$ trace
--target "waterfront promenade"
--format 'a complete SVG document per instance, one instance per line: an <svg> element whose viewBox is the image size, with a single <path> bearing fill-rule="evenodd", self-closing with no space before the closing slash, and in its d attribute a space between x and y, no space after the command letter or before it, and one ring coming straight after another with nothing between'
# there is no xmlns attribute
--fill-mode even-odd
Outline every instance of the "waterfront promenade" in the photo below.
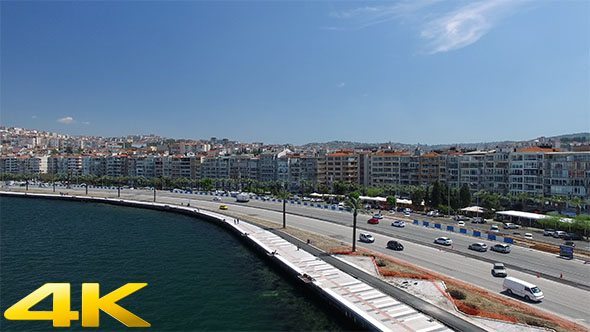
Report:
<svg viewBox="0 0 590 332"><path fill-rule="evenodd" d="M35 194L27 193L28 197L69 199L74 200L111 203L121 205L143 207L178 212L195 216L219 223L234 232L296 278L304 286L308 287L342 311L360 326L373 330L388 331L406 331L437 332L457 330L466 331L484 330L458 317L443 311L419 299L397 290L403 297L403 301L391 295L393 287L385 283L379 284L379 280L370 276L358 277L363 271L357 271L354 276L334 266L333 262L340 262L330 255L322 255L318 250L295 239L286 239L274 233L247 222L237 221L233 218L222 214L192 207L110 198L69 195ZM413 301L415 307L420 308L422 312L403 302ZM10 192L5 194L21 196L26 194ZM373 278L373 282L364 282L364 278ZM381 289L386 286L390 291ZM437 316L438 320L433 317L432 313ZM347 265L350 270L355 269ZM325 261L331 259L330 263Z"/></svg>

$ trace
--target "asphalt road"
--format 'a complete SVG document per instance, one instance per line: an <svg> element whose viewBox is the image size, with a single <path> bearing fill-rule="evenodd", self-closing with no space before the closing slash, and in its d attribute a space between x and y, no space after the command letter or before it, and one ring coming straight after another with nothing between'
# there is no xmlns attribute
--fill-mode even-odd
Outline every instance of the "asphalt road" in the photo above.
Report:
<svg viewBox="0 0 590 332"><path fill-rule="evenodd" d="M542 289L546 298L540 303L530 303L529 305L569 318L590 327L590 281L590 265L576 259L572 260L559 259L556 255L520 247L513 245L511 254L502 254L490 251L481 253L466 249L470 243L483 242L489 245L493 242L445 231L408 224L403 229L390 226L393 219L385 218L377 225L366 224L369 215L359 215L357 225L360 229L369 231L377 238L374 244L358 243L363 247L402 259L422 267L435 271L498 293L502 291L502 278L495 278L490 274L491 262L504 262L509 268L509 275L534 283ZM338 212L294 205L288 205L287 225L321 234L347 243L351 242L352 215L347 212ZM247 203L236 203L234 198L224 197L222 203L213 201L211 196L176 194L158 191L157 196L159 202L190 202L192 206L197 206L217 211L221 203L228 205L231 211L278 222L282 222L282 203L251 201ZM120 195L125 198L144 200L152 200L154 194L150 191L132 190L124 190ZM448 236L454 240L454 249L433 244L433 239L439 236ZM401 252L395 252L385 248L386 242L395 238L404 244L405 250ZM576 287L556 281L536 277L536 272L556 276L563 274L563 278ZM94 192L116 197L117 191L95 190ZM67 189L69 193L83 194L85 189ZM525 273L509 267L516 266L525 269ZM51 188L41 189L50 192Z"/></svg>

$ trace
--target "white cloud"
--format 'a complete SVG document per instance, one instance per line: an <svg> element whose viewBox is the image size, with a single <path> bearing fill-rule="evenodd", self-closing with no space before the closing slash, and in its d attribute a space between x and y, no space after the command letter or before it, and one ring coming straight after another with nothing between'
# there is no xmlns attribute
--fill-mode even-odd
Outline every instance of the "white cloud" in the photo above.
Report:
<svg viewBox="0 0 590 332"><path fill-rule="evenodd" d="M82 123L82 124L87 125L91 124L90 123L89 121L85 121L83 122Z"/></svg>
<svg viewBox="0 0 590 332"><path fill-rule="evenodd" d="M74 122L74 119L72 117L68 116L68 117L61 118L56 121L62 123L66 124L70 124Z"/></svg>
<svg viewBox="0 0 590 332"><path fill-rule="evenodd" d="M337 84L336 87L341 88L345 86L347 84L345 82L341 82Z"/></svg>
<svg viewBox="0 0 590 332"><path fill-rule="evenodd" d="M355 24L348 29L362 29L374 25L402 18L412 14L421 9L442 1L443 0L407 0L403 1L400 1L394 4L383 6L369 6L357 8L349 10L331 12L330 16L337 19L351 21ZM347 29L340 27L329 27L328 30L347 30Z"/></svg>
<svg viewBox="0 0 590 332"><path fill-rule="evenodd" d="M325 29L336 30L363 29L373 25L395 20L413 25L420 33L420 37L427 42L428 53L432 54L454 50L473 44L488 32L503 18L514 12L516 8L528 0L490 0L474 2L461 2L457 1L444 3L445 7L453 6L449 9L437 5L443 0L404 0L388 6L361 7L349 10L329 13L331 17L347 22L348 29L341 27L330 27Z"/></svg>
<svg viewBox="0 0 590 332"><path fill-rule="evenodd" d="M461 48L472 44L476 42L492 28L500 19L509 14L510 10L521 3L523 1L509 0L497 0L493 1L486 1L468 4L457 9L427 23L421 32L421 37L429 42L430 54L449 51Z"/></svg>
<svg viewBox="0 0 590 332"><path fill-rule="evenodd" d="M31 118L33 119L37 119L37 116L36 115L32 115Z"/></svg>

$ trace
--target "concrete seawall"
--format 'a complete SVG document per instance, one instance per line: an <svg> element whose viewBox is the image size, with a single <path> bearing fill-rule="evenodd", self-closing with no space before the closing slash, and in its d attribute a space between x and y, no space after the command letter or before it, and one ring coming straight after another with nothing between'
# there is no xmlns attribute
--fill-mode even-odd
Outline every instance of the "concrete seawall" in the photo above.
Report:
<svg viewBox="0 0 590 332"><path fill-rule="evenodd" d="M57 199L84 202L104 203L123 206L145 208L184 214L206 220L224 227L258 252L271 263L277 266L295 281L318 296L351 320L360 329L384 331L432 331L439 332L452 330L443 324L371 286L327 263L315 255L309 253L318 250L287 236L283 237L245 221L237 221L232 217L194 207L122 199L68 195L37 194L9 192L0 192L0 195L44 199Z"/></svg>

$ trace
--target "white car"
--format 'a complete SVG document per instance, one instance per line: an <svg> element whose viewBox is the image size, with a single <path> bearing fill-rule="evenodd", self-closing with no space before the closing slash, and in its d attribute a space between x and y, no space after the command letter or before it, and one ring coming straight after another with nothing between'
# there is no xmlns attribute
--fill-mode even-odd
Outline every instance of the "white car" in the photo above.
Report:
<svg viewBox="0 0 590 332"><path fill-rule="evenodd" d="M461 221L458 221L457 225L460 226L465 226L465 222Z"/></svg>
<svg viewBox="0 0 590 332"><path fill-rule="evenodd" d="M404 216L406 217L410 217L410 213L408 212L404 212Z"/></svg>
<svg viewBox="0 0 590 332"><path fill-rule="evenodd" d="M490 229L490 232L498 233L499 232L499 228L498 225L492 225Z"/></svg>
<svg viewBox="0 0 590 332"><path fill-rule="evenodd" d="M221 201L221 198L217 196L216 195L213 199L213 201Z"/></svg>
<svg viewBox="0 0 590 332"><path fill-rule="evenodd" d="M383 216L379 213L374 215L373 214L373 218L379 219L383 219Z"/></svg>
<svg viewBox="0 0 590 332"><path fill-rule="evenodd" d="M524 236L524 238L529 240L533 240L533 236L532 233L525 233Z"/></svg>
<svg viewBox="0 0 590 332"><path fill-rule="evenodd" d="M397 227L405 227L405 223L406 222L399 220L392 222L392 226Z"/></svg>
<svg viewBox="0 0 590 332"><path fill-rule="evenodd" d="M439 237L434 240L435 245L436 244L440 244L449 246L453 243L451 239L447 237Z"/></svg>
<svg viewBox="0 0 590 332"><path fill-rule="evenodd" d="M361 233L360 232L359 241L369 243L373 243L375 240L373 236L371 234L367 233Z"/></svg>

